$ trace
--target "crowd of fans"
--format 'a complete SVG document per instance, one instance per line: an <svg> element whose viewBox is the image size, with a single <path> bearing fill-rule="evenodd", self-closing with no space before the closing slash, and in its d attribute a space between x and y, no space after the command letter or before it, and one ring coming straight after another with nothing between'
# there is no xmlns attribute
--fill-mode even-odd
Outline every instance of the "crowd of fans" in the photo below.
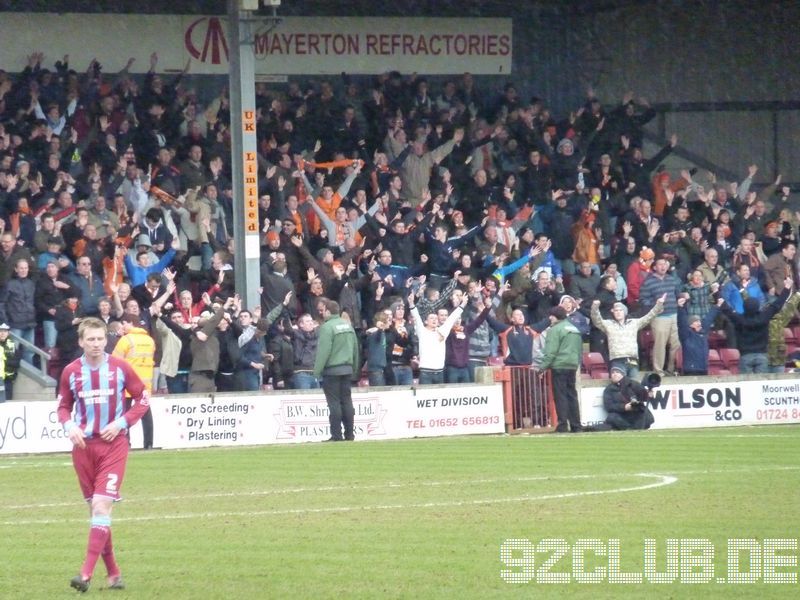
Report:
<svg viewBox="0 0 800 600"><path fill-rule="evenodd" d="M136 353L136 335L155 341L155 361L142 366L156 386L173 392L319 386L313 371L321 306L334 299L359 333L366 375L371 384L409 384L417 371L422 383L473 381L475 368L499 356L509 365L536 365L553 309L564 310L594 351L632 375L642 366L637 338L642 327L653 331L652 369L662 375L676 372L676 353L684 342L688 373L706 372L702 348L711 329L724 329L728 345L740 349L742 371L782 370L787 356L782 327L770 327L767 357L767 325L777 312L787 324L796 310L794 267L800 204L779 178L756 193L754 164L740 182L716 181L711 174L664 170L661 163L679 142L675 134L655 156L643 155L642 126L656 115L647 102L630 94L609 109L589 89L585 105L561 119L540 98L521 98L511 82L498 91L480 90L468 73L431 90L425 78L385 72L364 85L348 78L306 85L292 79L281 91L256 85L262 296L261 306L244 306L235 292L228 89L203 106L182 73L169 79L158 73L155 52L146 76L106 75L96 60L80 74L63 58L48 69L43 54L35 53L17 75L0 71L0 316L15 335L38 345L62 363L79 355L75 325L85 316L98 316L110 325L109 351Z"/></svg>

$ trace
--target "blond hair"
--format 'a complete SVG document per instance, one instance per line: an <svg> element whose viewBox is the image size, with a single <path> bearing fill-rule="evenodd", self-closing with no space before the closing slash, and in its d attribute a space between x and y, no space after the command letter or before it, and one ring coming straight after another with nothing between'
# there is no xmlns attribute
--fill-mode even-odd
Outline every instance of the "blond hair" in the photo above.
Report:
<svg viewBox="0 0 800 600"><path fill-rule="evenodd" d="M102 329L105 335L107 332L107 327L104 321L100 319L93 317L88 317L83 319L80 323L78 327L78 331L79 339L83 339L86 331L90 329Z"/></svg>

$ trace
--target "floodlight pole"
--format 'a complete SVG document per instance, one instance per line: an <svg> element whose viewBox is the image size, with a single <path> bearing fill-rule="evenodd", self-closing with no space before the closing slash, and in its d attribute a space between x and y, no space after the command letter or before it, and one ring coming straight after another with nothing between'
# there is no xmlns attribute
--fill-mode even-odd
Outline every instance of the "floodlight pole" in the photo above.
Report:
<svg viewBox="0 0 800 600"><path fill-rule="evenodd" d="M228 0L229 80L232 156L231 164L232 178L235 256L235 288L243 301L243 307L251 310L260 305L260 262L261 228L258 217L258 174L255 101L254 49L252 45L252 11L242 9L241 0Z"/></svg>

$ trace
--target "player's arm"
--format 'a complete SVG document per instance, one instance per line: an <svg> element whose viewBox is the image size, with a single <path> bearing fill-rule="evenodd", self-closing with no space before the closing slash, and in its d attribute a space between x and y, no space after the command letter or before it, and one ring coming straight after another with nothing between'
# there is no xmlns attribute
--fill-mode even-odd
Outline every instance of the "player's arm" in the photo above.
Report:
<svg viewBox="0 0 800 600"><path fill-rule="evenodd" d="M57 416L72 444L81 448L85 448L85 435L79 424L72 419L72 412L75 400L74 395L70 386L68 373L62 373L59 386Z"/></svg>

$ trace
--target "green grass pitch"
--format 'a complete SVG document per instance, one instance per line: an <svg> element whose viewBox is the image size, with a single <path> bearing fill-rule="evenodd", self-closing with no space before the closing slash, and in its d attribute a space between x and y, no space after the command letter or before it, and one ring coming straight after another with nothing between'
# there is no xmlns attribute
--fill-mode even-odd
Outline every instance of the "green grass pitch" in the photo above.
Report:
<svg viewBox="0 0 800 600"><path fill-rule="evenodd" d="M518 598L570 596L592 598L729 598L798 597L799 584L717 584L717 578L727 576L727 539L798 539L800 532L800 426L570 435L496 436L172 451L132 452L123 486L124 501L114 507L114 544L128 589L120 592L103 591L105 571L100 560L89 595L141 598ZM67 584L82 563L89 523L68 455L0 457L0 598L74 598ZM598 539L607 553L618 538L621 572L643 573L645 539L655 539L658 571L665 571L667 539L706 539L714 546L714 578L710 584L681 583L681 575L672 584L577 583L573 562L579 540ZM529 550L506 554L509 566L502 563L500 547L509 539L530 540ZM608 554L584 553L587 572L608 566ZM570 550L548 569L557 552L543 551L551 539L564 539ZM777 571L797 574L797 548L780 554L790 563ZM566 573L571 583L548 584L548 573ZM528 583L506 583L502 571L528 579Z"/></svg>

